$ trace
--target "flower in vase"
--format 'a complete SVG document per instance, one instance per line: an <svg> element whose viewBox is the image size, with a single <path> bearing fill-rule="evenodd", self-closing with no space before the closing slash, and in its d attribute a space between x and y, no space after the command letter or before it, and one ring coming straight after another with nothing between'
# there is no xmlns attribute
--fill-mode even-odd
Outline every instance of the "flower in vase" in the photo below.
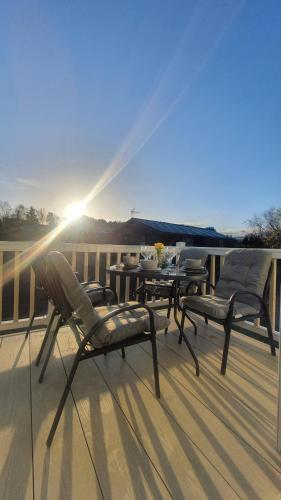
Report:
<svg viewBox="0 0 281 500"><path fill-rule="evenodd" d="M154 244L154 248L155 248L157 255L158 263L160 267L161 264L161 257L163 250L165 247L164 243L158 242Z"/></svg>

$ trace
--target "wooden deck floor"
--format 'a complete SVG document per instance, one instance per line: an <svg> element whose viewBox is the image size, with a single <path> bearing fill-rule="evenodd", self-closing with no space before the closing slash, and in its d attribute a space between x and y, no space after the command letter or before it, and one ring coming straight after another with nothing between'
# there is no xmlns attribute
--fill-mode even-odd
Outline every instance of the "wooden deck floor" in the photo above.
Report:
<svg viewBox="0 0 281 500"><path fill-rule="evenodd" d="M160 370L161 400L154 398L150 345L127 348L125 362L118 353L82 362L51 449L47 450L45 442L75 351L75 340L67 328L62 330L43 385L38 384L38 368L33 364L42 339L42 332L32 333L27 342L21 334L2 338L0 352L0 500L29 499L67 500L152 498L229 499L241 498L277 499L281 491L281 457L276 450L276 411L277 359L270 356L268 347L238 334L233 335L226 378L219 374L223 335L216 327L199 322L200 326L197 338L190 332L189 337L200 360L201 376L196 378L193 363L185 345L178 346L176 329L166 336L158 334L158 349Z"/></svg>

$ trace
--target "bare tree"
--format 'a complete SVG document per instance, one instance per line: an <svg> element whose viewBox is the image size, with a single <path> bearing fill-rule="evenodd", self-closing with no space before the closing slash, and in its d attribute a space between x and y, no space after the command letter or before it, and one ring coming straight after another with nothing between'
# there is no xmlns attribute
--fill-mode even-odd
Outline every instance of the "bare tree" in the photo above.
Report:
<svg viewBox="0 0 281 500"><path fill-rule="evenodd" d="M0 219L2 220L6 219L11 215L12 209L9 203L10 202L4 201L0 201Z"/></svg>
<svg viewBox="0 0 281 500"><path fill-rule="evenodd" d="M271 248L281 248L281 208L275 208L273 207L263 212L261 215L256 215L247 221L248 225L251 229L253 235L259 237L264 241L265 245Z"/></svg>

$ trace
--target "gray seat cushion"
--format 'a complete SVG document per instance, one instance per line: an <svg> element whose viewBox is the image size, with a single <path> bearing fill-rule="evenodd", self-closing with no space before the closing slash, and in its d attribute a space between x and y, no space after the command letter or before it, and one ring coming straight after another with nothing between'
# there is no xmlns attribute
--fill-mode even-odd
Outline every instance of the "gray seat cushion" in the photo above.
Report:
<svg viewBox="0 0 281 500"><path fill-rule="evenodd" d="M201 261L201 266L205 266L208 255L208 251L203 248L189 247L184 249L180 252L178 264L180 267L184 261L184 260L189 259L200 259Z"/></svg>
<svg viewBox="0 0 281 500"><path fill-rule="evenodd" d="M213 295L203 295L205 296L190 295L182 298L182 303L191 309L200 313L205 314L216 319L224 320L227 316L229 308L229 300ZM234 317L237 318L247 315L255 315L258 310L250 305L239 302L235 302Z"/></svg>
<svg viewBox="0 0 281 500"><path fill-rule="evenodd" d="M104 299L109 304L115 299L114 294L112 290L108 289L107 288L104 292L101 288L102 285L96 283L92 283L84 286L82 283L83 288L87 293L93 305L98 304L104 303Z"/></svg>
<svg viewBox="0 0 281 500"><path fill-rule="evenodd" d="M234 293L241 291L254 293L262 298L271 263L271 257L270 252L258 249L236 249L228 252L225 257L225 261L221 271L220 278L215 290L215 295L193 296L183 297L182 301L187 307L215 318L220 319L225 319L229 308L229 300ZM234 314L236 318L247 315L254 315L259 312L260 306L259 300L250 295L242 295L235 301Z"/></svg>
<svg viewBox="0 0 281 500"><path fill-rule="evenodd" d="M57 270L65 295L68 301L80 322L80 328L84 334L88 334L98 321L102 318L109 312L118 308L120 306L111 306L93 307L87 294L77 279L72 270L70 265L64 256L59 252L50 252L49 258ZM94 347L98 348L108 344L116 343L131 336L135 336L145 331L149 331L149 327L148 314L146 309L140 309L138 313L129 311L118 315L104 323L90 340ZM155 326L162 329L169 325L169 320L163 321L161 317Z"/></svg>

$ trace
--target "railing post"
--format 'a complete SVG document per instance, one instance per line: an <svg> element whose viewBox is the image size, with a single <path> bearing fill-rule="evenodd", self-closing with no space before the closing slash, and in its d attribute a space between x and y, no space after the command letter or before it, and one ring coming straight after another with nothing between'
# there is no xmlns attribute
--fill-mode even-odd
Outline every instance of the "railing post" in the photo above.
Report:
<svg viewBox="0 0 281 500"><path fill-rule="evenodd" d="M72 253L72 257L71 262L72 269L75 273L76 269L76 251L73 251Z"/></svg>
<svg viewBox="0 0 281 500"><path fill-rule="evenodd" d="M272 259L272 270L270 282L269 304L269 312L273 331L275 330L276 314L276 289L277 269L277 259Z"/></svg>
<svg viewBox="0 0 281 500"><path fill-rule="evenodd" d="M108 252L106 254L106 268L107 270L110 266L111 260L111 254L112 253ZM108 273L106 273L106 286L109 286L110 284L110 274Z"/></svg>
<svg viewBox="0 0 281 500"><path fill-rule="evenodd" d="M14 322L17 322L19 318L19 270L20 256L20 252L16 250L14 260L14 303L13 318Z"/></svg>
<svg viewBox="0 0 281 500"><path fill-rule="evenodd" d="M29 314L30 319L34 313L35 307L35 275L34 271L31 266L30 269L30 301Z"/></svg>
<svg viewBox="0 0 281 500"><path fill-rule="evenodd" d="M88 280L88 272L89 260L89 256L88 252L85 252L84 254L83 271L83 278L86 283Z"/></svg>
<svg viewBox="0 0 281 500"><path fill-rule="evenodd" d="M210 282L214 287L216 283L215 282L216 264L216 257L215 255L211 255L210 270ZM210 294L213 295L214 293L214 291L211 287Z"/></svg>
<svg viewBox="0 0 281 500"><path fill-rule="evenodd" d="M3 251L0 251L0 324L2 320L3 302Z"/></svg>
<svg viewBox="0 0 281 500"><path fill-rule="evenodd" d="M95 261L95 280L99 281L99 275L100 259L100 253L98 252L96 252Z"/></svg>
<svg viewBox="0 0 281 500"><path fill-rule="evenodd" d="M118 299L118 302L120 302L120 276L116 276L116 291ZM117 259L116 263L119 264L120 264L121 260L121 253L117 253Z"/></svg>

